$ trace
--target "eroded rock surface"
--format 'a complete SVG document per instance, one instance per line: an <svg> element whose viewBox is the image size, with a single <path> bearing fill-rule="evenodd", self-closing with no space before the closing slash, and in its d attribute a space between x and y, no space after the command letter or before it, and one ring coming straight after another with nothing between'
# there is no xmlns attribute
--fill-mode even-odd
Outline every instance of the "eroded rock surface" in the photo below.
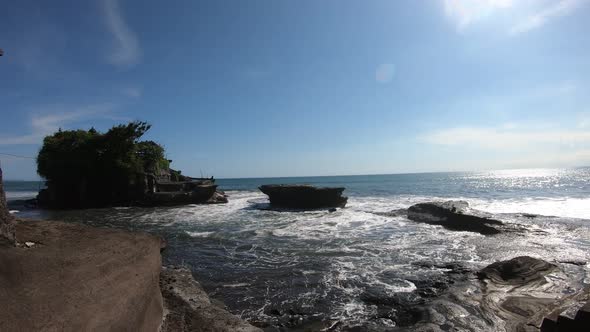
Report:
<svg viewBox="0 0 590 332"><path fill-rule="evenodd" d="M77 224L48 221L19 220L16 226L17 241L21 243L35 243L29 247L0 247L0 331L157 331L162 323L162 298L158 283L161 265L160 238L143 233L132 233L119 230L95 228Z"/></svg>
<svg viewBox="0 0 590 332"><path fill-rule="evenodd" d="M488 279L498 284L505 284L518 285L525 284L534 280L537 280L557 269L557 266L543 260L527 256L519 256L506 261L495 262L478 272L478 277L481 279Z"/></svg>
<svg viewBox="0 0 590 332"><path fill-rule="evenodd" d="M417 303L410 308L419 314L418 321L414 324L406 327L400 326L402 331L505 331L513 332L532 331L578 331L588 317L584 307L589 295L589 287L583 283L584 267L577 265L564 265L526 256L522 256L491 264L475 273L470 272L465 268L452 264L448 266L448 273L457 273L463 277L457 278L451 275L441 280L446 287L436 287L437 291L424 304ZM417 288L414 292L419 294L423 288L420 284L416 284ZM417 264L427 267L423 262ZM437 269L442 266L431 265ZM567 329L574 326L578 329Z"/></svg>
<svg viewBox="0 0 590 332"><path fill-rule="evenodd" d="M213 303L197 281L194 280L190 271L184 268L164 267L161 272L160 281L160 285L164 301L165 312L161 332L181 332L198 331L221 332L260 332L262 331L236 316L230 313L219 305Z"/></svg>

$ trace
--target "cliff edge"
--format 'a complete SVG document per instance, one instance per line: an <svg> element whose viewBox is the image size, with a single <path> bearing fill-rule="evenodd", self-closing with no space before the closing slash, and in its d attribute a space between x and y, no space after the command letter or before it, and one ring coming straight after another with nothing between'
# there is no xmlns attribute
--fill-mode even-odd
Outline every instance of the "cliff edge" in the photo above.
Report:
<svg viewBox="0 0 590 332"><path fill-rule="evenodd" d="M6 245L0 246L0 331L156 331L161 327L163 312L163 301L159 286L159 278L161 266L160 238L142 233L133 233L110 229L103 229L62 222L20 220L16 225L17 241L23 245L19 247Z"/></svg>

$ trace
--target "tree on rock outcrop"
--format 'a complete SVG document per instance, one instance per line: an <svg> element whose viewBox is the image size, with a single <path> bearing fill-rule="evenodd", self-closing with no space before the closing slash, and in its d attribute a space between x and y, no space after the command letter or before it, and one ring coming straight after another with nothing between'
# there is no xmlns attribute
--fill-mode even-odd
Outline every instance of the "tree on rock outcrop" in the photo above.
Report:
<svg viewBox="0 0 590 332"><path fill-rule="evenodd" d="M145 122L134 121L124 125L116 125L103 134L93 128L89 130L75 130L59 131L46 137L37 158L37 172L47 180L47 190L39 194L39 200L42 205L59 208L74 207L94 207L128 203L140 197L145 191L145 174L157 174L160 169L168 169L169 162L165 157L165 150L154 141L140 141L141 137L152 127Z"/></svg>

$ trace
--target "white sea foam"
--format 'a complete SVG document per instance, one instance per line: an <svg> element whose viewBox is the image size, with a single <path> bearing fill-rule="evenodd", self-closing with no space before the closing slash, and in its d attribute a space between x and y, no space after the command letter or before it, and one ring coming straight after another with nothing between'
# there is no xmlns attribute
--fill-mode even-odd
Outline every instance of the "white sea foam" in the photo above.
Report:
<svg viewBox="0 0 590 332"><path fill-rule="evenodd" d="M350 195L347 207L332 213L322 210L298 212L256 209L268 199L258 191L228 191L230 203L219 205L195 205L167 208L145 209L106 209L94 212L103 214L94 219L116 223L127 222L135 228L145 228L170 237L173 248L168 254L193 264L194 273L215 284L217 296L234 298L232 311L243 313L244 317L271 321L278 318L266 311L275 308L294 308L317 314L324 309L325 317L346 322L361 322L374 318L377 306L361 300L367 292L386 299L397 293L413 292L418 287L412 281L429 279L445 273L445 269L432 265L459 262L475 269L495 261L521 255L530 255L550 260L590 260L587 222L583 220L541 218L523 219L527 230L526 237L507 234L484 236L477 233L450 231L440 226L412 222L403 216L389 217L375 213L405 208L417 203L436 200L461 199L468 201L472 207L496 214L518 212L571 217L587 217L590 200L579 198L549 199L545 198L520 198L498 200L463 197L443 197L419 195L365 196ZM419 267L421 262L431 263L432 268ZM590 273L587 266L586 279Z"/></svg>
<svg viewBox="0 0 590 332"><path fill-rule="evenodd" d="M472 200L471 205L475 208L494 213L529 213L550 216L554 216L574 218L590 219L590 198L574 198L565 197L561 198L531 198L504 200Z"/></svg>
<svg viewBox="0 0 590 332"><path fill-rule="evenodd" d="M216 232L185 232L192 237L202 237L200 238L208 237L215 233Z"/></svg>
<svg viewBox="0 0 590 332"><path fill-rule="evenodd" d="M6 196L6 200L16 200L31 199L36 197L38 193L39 192L29 191L7 191L5 192Z"/></svg>

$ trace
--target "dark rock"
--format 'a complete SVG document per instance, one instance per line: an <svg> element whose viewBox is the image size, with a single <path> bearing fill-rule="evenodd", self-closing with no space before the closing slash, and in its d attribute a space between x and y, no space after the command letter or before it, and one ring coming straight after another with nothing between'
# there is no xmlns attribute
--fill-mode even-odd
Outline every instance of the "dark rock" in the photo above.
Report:
<svg viewBox="0 0 590 332"><path fill-rule="evenodd" d="M275 308L276 309L273 309L269 310L269 314L275 316L281 316L282 314L279 310Z"/></svg>
<svg viewBox="0 0 590 332"><path fill-rule="evenodd" d="M145 197L141 202L141 205L148 206L169 206L191 204L195 204L216 203L222 200L216 192L217 185L201 185L193 187L190 191L162 192L147 193ZM224 197L226 203L228 199Z"/></svg>
<svg viewBox="0 0 590 332"><path fill-rule="evenodd" d="M396 326L410 326L425 318L426 313L423 306L426 302L422 298L413 292L409 293L402 292L391 295L382 292L378 289L368 288L360 296L360 300L369 305L374 305L378 307L377 317L389 319L395 322Z"/></svg>
<svg viewBox="0 0 590 332"><path fill-rule="evenodd" d="M344 207L347 201L347 197L343 197L342 193L346 188L340 188L316 187L308 185L264 185L258 188L269 197L271 205L276 206L292 208L314 208L337 207Z"/></svg>
<svg viewBox="0 0 590 332"><path fill-rule="evenodd" d="M588 289L586 289L585 294L581 297L586 299L586 302L579 303L574 296L573 301L568 301L560 307L559 307L548 315L545 316L540 327L540 332L579 331L587 331L590 324L590 300L588 300Z"/></svg>
<svg viewBox="0 0 590 332"><path fill-rule="evenodd" d="M587 262L586 261L578 260L558 260L557 263L566 264L574 265L579 266L583 266L587 264Z"/></svg>
<svg viewBox="0 0 590 332"><path fill-rule="evenodd" d="M387 212L376 212L375 214L382 216L391 217L407 217L408 213L408 210L406 209L397 209Z"/></svg>
<svg viewBox="0 0 590 332"><path fill-rule="evenodd" d="M521 285L541 278L553 271L558 267L546 261L526 256L521 256L505 261L496 262L486 267L477 273L479 280L488 279L496 283L501 284Z"/></svg>
<svg viewBox="0 0 590 332"><path fill-rule="evenodd" d="M160 331L167 332L207 331L258 332L262 330L251 325L247 322L232 314L225 309L223 304L217 303L209 297L198 282L194 280L190 270L182 268L169 268L163 267L160 276L160 287L163 296L165 312L164 317ZM171 279L175 286L168 286Z"/></svg>
<svg viewBox="0 0 590 332"><path fill-rule="evenodd" d="M576 321L579 321L590 326L590 301L588 301L577 313L575 317Z"/></svg>
<svg viewBox="0 0 590 332"><path fill-rule="evenodd" d="M468 203L464 201L448 201L444 202L432 202L415 204L407 210L407 218L413 221L439 225L451 230L468 231L477 232L486 235L497 234L501 232L496 226L504 225L501 221L495 220L482 215L483 214L468 208ZM475 213L482 214L477 216Z"/></svg>
<svg viewBox="0 0 590 332"><path fill-rule="evenodd" d="M416 262L412 265L418 266L422 268L429 269L444 270L439 274L433 274L427 278L409 279L417 288L414 292L423 298L430 298L439 296L446 292L455 283L464 281L468 279L472 272L472 270L464 266L460 263L454 262L442 264L435 264L431 262Z"/></svg>

